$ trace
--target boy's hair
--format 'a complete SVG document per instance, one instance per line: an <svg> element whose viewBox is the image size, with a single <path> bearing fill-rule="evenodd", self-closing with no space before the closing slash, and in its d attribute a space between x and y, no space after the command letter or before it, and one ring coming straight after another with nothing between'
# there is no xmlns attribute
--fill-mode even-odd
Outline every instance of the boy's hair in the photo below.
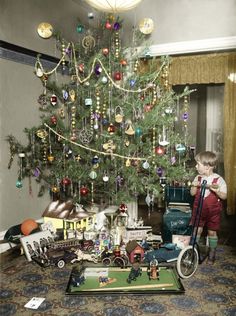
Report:
<svg viewBox="0 0 236 316"><path fill-rule="evenodd" d="M195 160L206 166L208 165L209 166L215 168L217 164L217 159L218 161L216 154L210 151L199 152L195 157Z"/></svg>

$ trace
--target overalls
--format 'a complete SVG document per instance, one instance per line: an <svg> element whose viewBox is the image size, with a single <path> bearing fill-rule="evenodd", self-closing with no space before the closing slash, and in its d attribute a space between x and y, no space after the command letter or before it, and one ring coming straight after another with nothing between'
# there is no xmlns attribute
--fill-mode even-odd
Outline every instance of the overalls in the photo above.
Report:
<svg viewBox="0 0 236 316"><path fill-rule="evenodd" d="M206 225L207 229L215 231L219 230L221 218L222 204L221 200L219 198L214 192L210 191L209 195L208 196L204 198L202 206L202 212L200 209L199 212L201 211L201 215L199 223L199 227L204 227ZM193 210L192 217L189 225L193 225L195 220L198 205L200 197L200 188L198 188L197 191L194 202L193 206ZM214 178L212 182L212 184L216 184L218 179L219 178ZM201 182L201 177L199 176L197 181ZM196 224L197 222L199 220L196 220Z"/></svg>

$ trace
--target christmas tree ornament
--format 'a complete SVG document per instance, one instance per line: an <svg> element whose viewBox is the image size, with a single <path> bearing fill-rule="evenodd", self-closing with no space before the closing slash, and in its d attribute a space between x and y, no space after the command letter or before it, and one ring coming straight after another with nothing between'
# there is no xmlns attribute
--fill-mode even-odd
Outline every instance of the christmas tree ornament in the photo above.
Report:
<svg viewBox="0 0 236 316"><path fill-rule="evenodd" d="M82 186L80 189L80 193L82 196L86 196L89 192L89 189L86 187Z"/></svg>
<svg viewBox="0 0 236 316"><path fill-rule="evenodd" d="M186 146L183 144L176 144L175 148L176 146L176 151L180 153L182 153L186 151Z"/></svg>
<svg viewBox="0 0 236 316"><path fill-rule="evenodd" d="M52 106L56 106L57 104L57 96L54 94L52 94L50 98L50 102Z"/></svg>
<svg viewBox="0 0 236 316"><path fill-rule="evenodd" d="M65 110L63 105L58 111L58 114L61 119L64 119L65 117Z"/></svg>
<svg viewBox="0 0 236 316"><path fill-rule="evenodd" d="M97 173L93 170L92 170L89 175L90 178L94 180L95 179L97 178Z"/></svg>
<svg viewBox="0 0 236 316"><path fill-rule="evenodd" d="M52 163L55 159L56 158L52 155L48 155L47 158L48 162Z"/></svg>
<svg viewBox="0 0 236 316"><path fill-rule="evenodd" d="M92 100L89 96L88 98L85 98L85 105L87 106L91 106L92 104Z"/></svg>
<svg viewBox="0 0 236 316"><path fill-rule="evenodd" d="M118 105L115 109L115 122L120 123L123 121L123 116L124 118L123 113L123 109L119 106Z"/></svg>
<svg viewBox="0 0 236 316"><path fill-rule="evenodd" d="M41 173L39 168L36 167L33 172L33 176L35 177L39 177Z"/></svg>
<svg viewBox="0 0 236 316"><path fill-rule="evenodd" d="M69 91L70 100L72 103L75 102L76 95L74 89L72 89L70 90Z"/></svg>
<svg viewBox="0 0 236 316"><path fill-rule="evenodd" d="M105 76L103 76L101 80L103 84L106 84L108 82L108 78Z"/></svg>
<svg viewBox="0 0 236 316"><path fill-rule="evenodd" d="M53 193L59 193L60 191L59 187L55 185L51 187L52 194Z"/></svg>
<svg viewBox="0 0 236 316"><path fill-rule="evenodd" d="M158 176L161 177L163 174L163 169L160 167L158 167L156 171Z"/></svg>
<svg viewBox="0 0 236 316"><path fill-rule="evenodd" d="M121 58L120 63L122 66L127 66L127 60L123 59L122 60Z"/></svg>
<svg viewBox="0 0 236 316"><path fill-rule="evenodd" d="M115 127L111 122L110 125L109 124L107 131L108 129L109 134L112 134L110 135L114 134L115 130Z"/></svg>
<svg viewBox="0 0 236 316"><path fill-rule="evenodd" d="M47 39L51 37L53 33L53 28L51 24L46 22L43 22L38 25L37 30L38 35L42 38Z"/></svg>
<svg viewBox="0 0 236 316"><path fill-rule="evenodd" d="M50 118L50 122L54 125L58 124L57 123L57 117L54 115L53 114Z"/></svg>
<svg viewBox="0 0 236 316"><path fill-rule="evenodd" d="M85 54L91 51L92 51L92 50L95 46L96 42L94 37L93 36L89 34L90 35L85 36L82 41L82 47L84 48L85 52Z"/></svg>
<svg viewBox="0 0 236 316"><path fill-rule="evenodd" d="M152 109L152 105L150 104L145 104L144 107L144 112L146 112L146 113L151 111Z"/></svg>
<svg viewBox="0 0 236 316"><path fill-rule="evenodd" d="M104 146L102 146L104 150L108 153L113 153L113 152L116 148L116 146L113 142L113 140L110 140L106 143L102 145Z"/></svg>
<svg viewBox="0 0 236 316"><path fill-rule="evenodd" d="M107 30L111 30L112 28L112 23L111 25L110 21L106 21L105 26L105 27Z"/></svg>
<svg viewBox="0 0 236 316"><path fill-rule="evenodd" d="M169 143L166 138L166 130L164 124L163 126L162 135L159 135L159 145L162 146L167 146Z"/></svg>
<svg viewBox="0 0 236 316"><path fill-rule="evenodd" d="M41 68L39 67L36 69L36 73L37 77L41 78L42 76L43 78L43 72Z"/></svg>
<svg viewBox="0 0 236 316"><path fill-rule="evenodd" d="M130 167L131 165L131 160L129 159L127 159L125 163L126 167Z"/></svg>
<svg viewBox="0 0 236 316"><path fill-rule="evenodd" d="M106 182L110 181L109 180L109 178L107 174L105 172L103 176L103 181Z"/></svg>
<svg viewBox="0 0 236 316"><path fill-rule="evenodd" d="M152 19L150 18L143 18L139 23L139 28L140 32L146 35L151 34L153 32L154 28L154 23Z"/></svg>
<svg viewBox="0 0 236 316"><path fill-rule="evenodd" d="M94 19L94 13L93 12L89 12L87 16L88 16L88 19L92 19L90 20Z"/></svg>
<svg viewBox="0 0 236 316"><path fill-rule="evenodd" d="M69 186L71 184L71 180L67 177L63 178L61 181L61 185L65 186Z"/></svg>
<svg viewBox="0 0 236 316"><path fill-rule="evenodd" d="M100 64L96 64L94 68L94 73L98 76L101 74L102 70L102 68Z"/></svg>
<svg viewBox="0 0 236 316"><path fill-rule="evenodd" d="M113 25L113 29L117 31L121 28L121 24L119 22L115 22Z"/></svg>
<svg viewBox="0 0 236 316"><path fill-rule="evenodd" d="M135 130L133 128L131 120L127 120L126 122L126 126L125 133L126 134L130 136L131 136L135 134Z"/></svg>
<svg viewBox="0 0 236 316"><path fill-rule="evenodd" d="M84 29L84 25L80 24L78 24L76 29L78 33L83 33Z"/></svg>
<svg viewBox="0 0 236 316"><path fill-rule="evenodd" d="M131 79L130 82L130 87L134 87L136 82L136 80L135 79Z"/></svg>
<svg viewBox="0 0 236 316"><path fill-rule="evenodd" d="M63 89L62 92L63 98L66 102L67 100L69 96L69 95L68 91Z"/></svg>
<svg viewBox="0 0 236 316"><path fill-rule="evenodd" d="M142 164L142 166L144 169L148 169L150 166L147 160Z"/></svg>
<svg viewBox="0 0 236 316"><path fill-rule="evenodd" d="M116 81L118 81L122 80L122 73L118 71L116 71L113 76Z"/></svg>
<svg viewBox="0 0 236 316"><path fill-rule="evenodd" d="M21 180L17 180L16 183L16 187L18 188L22 188L23 186L23 185Z"/></svg>
<svg viewBox="0 0 236 316"><path fill-rule="evenodd" d="M98 156L94 156L92 159L92 163L93 165L98 164L99 160Z"/></svg>
<svg viewBox="0 0 236 316"><path fill-rule="evenodd" d="M157 146L155 149L156 154L160 156L164 155L165 153L165 149L161 146Z"/></svg>
<svg viewBox="0 0 236 316"><path fill-rule="evenodd" d="M84 73L84 64L82 63L78 65L78 69L80 73Z"/></svg>
<svg viewBox="0 0 236 316"><path fill-rule="evenodd" d="M135 136L140 137L142 134L142 129L139 127L138 126L135 130Z"/></svg>
<svg viewBox="0 0 236 316"><path fill-rule="evenodd" d="M106 48L103 48L102 51L103 55L106 56L109 54L109 50L106 46Z"/></svg>

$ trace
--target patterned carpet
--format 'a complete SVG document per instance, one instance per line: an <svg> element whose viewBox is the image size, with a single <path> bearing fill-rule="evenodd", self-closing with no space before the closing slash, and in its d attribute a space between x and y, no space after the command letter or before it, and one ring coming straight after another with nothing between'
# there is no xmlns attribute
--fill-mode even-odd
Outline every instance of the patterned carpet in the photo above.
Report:
<svg viewBox="0 0 236 316"><path fill-rule="evenodd" d="M69 295L65 295L65 291L72 267L69 263L64 269L59 269L55 267L51 267L43 269L35 263L28 263L24 256L19 256L10 261L1 264L0 316L20 315L55 316L61 315L70 316L137 316L160 315L170 316L178 315L199 316L218 315L231 316L236 315L236 249L229 246L219 246L217 250L217 261L212 267L204 263L199 265L197 271L194 276L189 279L181 280L185 289L185 294L173 295L169 294L138 296L128 294L120 296L105 295L85 297ZM33 296L46 298L37 311L26 309L24 306Z"/></svg>

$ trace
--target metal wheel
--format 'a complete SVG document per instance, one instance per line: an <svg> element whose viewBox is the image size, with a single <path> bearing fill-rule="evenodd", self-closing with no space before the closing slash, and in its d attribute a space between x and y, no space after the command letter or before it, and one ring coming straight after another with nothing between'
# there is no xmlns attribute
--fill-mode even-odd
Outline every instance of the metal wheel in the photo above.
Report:
<svg viewBox="0 0 236 316"><path fill-rule="evenodd" d="M65 261L61 259L61 261L60 259L57 263L58 268L63 268L65 265Z"/></svg>
<svg viewBox="0 0 236 316"><path fill-rule="evenodd" d="M111 259L109 257L105 257L102 261L103 265L108 266L110 266L111 262Z"/></svg>
<svg viewBox="0 0 236 316"><path fill-rule="evenodd" d="M114 265L122 268L125 267L125 260L124 259L120 257L116 257L114 260Z"/></svg>
<svg viewBox="0 0 236 316"><path fill-rule="evenodd" d="M198 265L199 261L199 257L197 249L191 245L181 250L181 251L178 257L177 262L177 269L178 273L181 278L190 278L196 272Z"/></svg>

